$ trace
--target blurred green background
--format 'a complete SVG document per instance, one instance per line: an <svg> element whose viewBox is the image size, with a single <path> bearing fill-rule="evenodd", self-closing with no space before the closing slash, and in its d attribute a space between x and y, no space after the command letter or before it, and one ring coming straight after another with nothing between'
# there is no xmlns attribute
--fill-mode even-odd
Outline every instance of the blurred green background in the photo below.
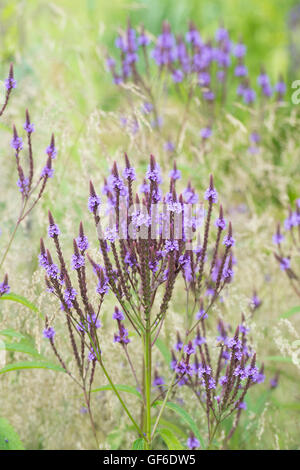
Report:
<svg viewBox="0 0 300 470"><path fill-rule="evenodd" d="M222 21L230 32L233 40L239 40L240 34L248 47L247 61L250 71L257 75L260 65L264 64L274 80L280 72L286 77L293 72L291 64L296 63L295 59L289 60L288 50L295 47L300 22L297 18L297 0L254 0L246 2L245 0L180 0L176 2L169 0L113 0L109 2L102 0L68 0L50 1L25 0L13 1L0 2L1 31L1 76L5 73L3 69L10 60L16 63L17 78L29 77L34 87L51 91L53 97L59 96L59 91L66 83L65 98L69 96L75 101L80 111L85 112L92 103L99 103L105 109L111 109L116 98L109 74L105 73L103 62L105 51L112 46L119 28L124 28L129 17L135 26L142 22L150 32L156 33L160 30L162 21L167 18L177 33L185 30L189 20L193 19L205 38L212 34Z"/></svg>

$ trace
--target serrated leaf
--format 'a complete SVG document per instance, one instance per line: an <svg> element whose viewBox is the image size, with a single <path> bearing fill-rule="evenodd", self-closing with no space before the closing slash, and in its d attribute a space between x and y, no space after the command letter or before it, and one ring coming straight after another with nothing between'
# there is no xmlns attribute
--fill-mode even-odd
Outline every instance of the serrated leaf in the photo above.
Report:
<svg viewBox="0 0 300 470"><path fill-rule="evenodd" d="M11 301L19 303L25 306L31 310L36 313L43 319L43 316L37 307L25 297L14 293L8 293L10 294L5 294L1 296L0 295L0 300L11 300Z"/></svg>
<svg viewBox="0 0 300 470"><path fill-rule="evenodd" d="M116 384L115 387L118 391L124 392L132 394L136 396L143 402L142 397L139 391L135 388L134 387L121 384ZM112 386L108 384L109 385L102 386L92 390L90 391L93 392L93 393L101 391L105 391L110 390L108 391L113 391L113 390Z"/></svg>
<svg viewBox="0 0 300 470"><path fill-rule="evenodd" d="M132 449L135 450L144 450L144 439L142 438L138 438L140 439L136 439L133 444Z"/></svg>
<svg viewBox="0 0 300 470"><path fill-rule="evenodd" d="M25 449L18 435L12 426L6 419L2 418L0 418L0 450L23 450Z"/></svg>
<svg viewBox="0 0 300 470"><path fill-rule="evenodd" d="M281 314L279 318L288 318L293 315L297 313L300 313L300 306L296 306L294 307L293 307L283 314L282 315Z"/></svg>
<svg viewBox="0 0 300 470"><path fill-rule="evenodd" d="M53 370L59 372L65 372L65 370L61 367L55 364L48 361L23 361L25 362L20 362L9 364L0 369L0 374L6 373L11 371L27 369L46 369Z"/></svg>
<svg viewBox="0 0 300 470"><path fill-rule="evenodd" d="M163 428L158 430L158 432L166 444L169 450L184 450L184 448L177 438L173 432L166 428Z"/></svg>
<svg viewBox="0 0 300 470"><path fill-rule="evenodd" d="M179 405L172 402L166 402L166 407L172 410L180 416L190 428L199 441L203 449L205 448L205 444L203 439L196 424L191 416L181 407ZM155 402L154 406L158 405L162 405L163 403L162 401L158 401L156 402Z"/></svg>

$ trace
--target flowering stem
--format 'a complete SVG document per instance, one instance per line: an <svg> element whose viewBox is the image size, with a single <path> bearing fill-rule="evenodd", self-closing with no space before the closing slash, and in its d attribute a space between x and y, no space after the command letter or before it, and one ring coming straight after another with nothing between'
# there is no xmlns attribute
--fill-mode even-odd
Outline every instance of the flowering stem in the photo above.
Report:
<svg viewBox="0 0 300 470"><path fill-rule="evenodd" d="M124 345L123 343L123 348L127 358L129 364L136 382L137 389L141 392L144 403L145 405L145 399L142 388L141 387L138 380L136 372L134 367L127 349L127 345Z"/></svg>
<svg viewBox="0 0 300 470"><path fill-rule="evenodd" d="M150 315L148 314L146 325L146 333L144 337L144 347L145 369L145 385L146 407L146 434L148 443L146 448L151 450L151 389L151 334Z"/></svg>
<svg viewBox="0 0 300 470"><path fill-rule="evenodd" d="M26 206L28 200L25 200L22 204L21 211L11 236L5 251L2 257L0 264L0 270L1 270L12 243L14 239L19 226L23 216Z"/></svg>
<svg viewBox="0 0 300 470"><path fill-rule="evenodd" d="M177 373L176 368L175 366L174 371L174 372L171 378L163 403L161 407L152 431L151 440L152 440L155 434L157 427L162 416L163 412L168 400L168 398L174 386ZM180 352L179 358L178 359L177 364L180 363L182 357L184 352L184 345L188 343L190 333L191 332L187 333L185 341Z"/></svg>
<svg viewBox="0 0 300 470"><path fill-rule="evenodd" d="M96 354L103 372L112 388L112 389L119 400L124 410L136 429L140 437L144 438L146 440L141 430L129 411L126 405L120 395L118 391L112 381L102 361L98 354Z"/></svg>
<svg viewBox="0 0 300 470"><path fill-rule="evenodd" d="M92 414L90 404L90 398L87 393L85 387L83 387L85 400L87 407L90 420L93 433L95 438L97 449L99 449L99 442L97 436L95 424Z"/></svg>

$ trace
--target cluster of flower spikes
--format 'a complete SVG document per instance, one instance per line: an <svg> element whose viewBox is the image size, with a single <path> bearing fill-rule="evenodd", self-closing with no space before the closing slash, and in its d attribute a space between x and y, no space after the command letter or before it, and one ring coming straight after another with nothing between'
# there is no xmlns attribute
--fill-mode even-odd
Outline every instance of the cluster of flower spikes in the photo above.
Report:
<svg viewBox="0 0 300 470"><path fill-rule="evenodd" d="M6 92L5 99L3 104L0 110L0 116L2 116L8 104L8 103L12 89L16 88L17 84L16 79L15 81L14 74L13 66L11 63L8 76L4 83L5 84ZM9 275L5 274L4 279L2 283L0 283L0 296L1 296L10 292L10 287L8 283L8 276Z"/></svg>
<svg viewBox="0 0 300 470"><path fill-rule="evenodd" d="M277 252L274 254L275 258L279 265L281 270L285 272L288 277L293 288L297 295L300 297L300 271L296 271L296 266L291 267L291 260L294 253L296 254L295 259L295 265L300 252L300 198L298 198L295 203L295 207L294 212L290 206L288 217L285 220L283 226L283 232L281 229L280 223L278 223L276 232L273 236L273 242L277 248Z"/></svg>
<svg viewBox="0 0 300 470"><path fill-rule="evenodd" d="M163 296L155 318L151 318L151 331L155 340L159 334L166 315L177 275L181 273L187 289L195 296L195 303L199 304L201 292L206 284L207 290L207 311L218 298L222 289L232 280L233 273L232 247L235 243L230 222L227 234L221 239L226 225L221 206L219 216L215 221L216 231L211 249L212 255L209 263L209 240L213 207L217 202L218 195L214 187L212 175L204 197L208 204L206 213L202 204L198 206L198 197L189 183L186 189L178 196L176 190L176 185L181 176L175 164L170 174L169 191L164 195L161 188L162 182L159 166L152 154L143 182L138 191L134 193L135 170L125 153L125 167L122 177L115 162L110 175L105 182L102 193L108 198L105 205L90 182L89 209L93 214L98 233L99 242L104 264L102 269L110 288L118 300L126 316L139 335L149 319L159 286L164 286ZM192 235L203 224L203 242L197 237L196 246L192 246ZM104 229L100 207L105 207L107 218L112 222Z"/></svg>
<svg viewBox="0 0 300 470"><path fill-rule="evenodd" d="M178 332L177 341L172 353L171 369L177 372L176 383L180 386L188 386L197 397L200 402L206 406L206 411L212 410L213 416L220 420L237 410L246 408L246 404L244 400L248 390L252 385L261 383L265 380L263 364L259 370L256 366L256 354L248 344L247 336L249 331L245 324L245 319L242 314L242 323L237 327L234 336L229 335L231 327L219 319L218 326L218 335L216 339L216 344L219 348L218 358L213 365L212 354L207 343L205 322L206 318L202 318L194 339L184 346ZM175 355L181 352L180 363Z"/></svg>
<svg viewBox="0 0 300 470"><path fill-rule="evenodd" d="M192 22L184 36L173 34L168 23L164 21L161 34L155 39L154 45L142 26L138 33L129 23L125 33L118 36L115 42L116 47L120 51L121 65L119 71L114 57L107 57L107 65L112 74L115 83L120 84L132 79L138 84L144 81L138 69L138 64L143 57L149 69L149 56L153 59L160 74L164 69L170 76L172 81L177 84L195 76L204 100L212 103L216 98L218 93L229 78L235 77L237 81L237 96L243 100L248 105L255 102L257 95L256 91L251 85L248 70L245 64L246 46L240 41L235 43L230 39L229 32L222 26L215 31L215 38L205 42L200 33ZM285 95L286 85L281 77L273 87L267 74L262 68L256 80L258 88L263 96L267 99L275 95L279 101Z"/></svg>
<svg viewBox="0 0 300 470"><path fill-rule="evenodd" d="M17 86L17 82L14 77L14 73L13 64L11 64L10 67L8 77L5 79L4 84L6 89L6 93L4 101L1 108L0 109L0 117L1 117L5 110L8 104L9 100L12 90L16 88Z"/></svg>
<svg viewBox="0 0 300 470"><path fill-rule="evenodd" d="M41 198L45 190L48 179L52 177L54 173L52 166L52 159L56 157L57 152L55 147L54 136L52 133L50 145L46 148L47 158L46 163L39 177L34 184L35 165L34 165L32 141L32 134L35 130L35 125L31 123L28 110L26 110L26 118L23 126L27 136L28 156L28 160L29 174L26 178L23 165L20 158L23 147L23 139L18 135L16 127L13 125L13 137L11 141L11 145L15 152L16 165L19 179L18 177L17 185L21 193L22 201L22 208L16 224L16 228L34 208ZM14 72L13 65L11 64L8 77L4 82L6 89L6 95L5 100L0 111L0 117L7 107L12 90L17 87L17 82L14 77ZM8 284L8 277L6 273L4 280L0 285L0 295L10 292L10 287ZM10 246L9 244L1 261L1 266L4 261Z"/></svg>
<svg viewBox="0 0 300 470"><path fill-rule="evenodd" d="M58 264L54 262L51 253L45 246L42 238L40 244L39 265L44 268L47 291L56 296L60 303L60 308L64 313L68 331L70 343L76 363L79 376L79 382L82 389L87 387L86 392L90 395L96 364L96 356L100 351L97 334L97 329L101 327L99 315L105 292L99 294L97 304L94 308L89 300L86 273L87 250L89 246L88 240L84 233L83 224L80 222L78 237L73 240L74 252L70 262L71 268L68 267L63 252L60 240L60 230L49 210L49 220L48 235L54 243ZM49 325L49 320L47 317L43 334L45 338L49 339L51 346L61 365L72 379L78 382L58 351L54 339L56 332L53 326ZM71 270L76 272L78 288L74 286L71 274ZM98 274L102 280L102 274Z"/></svg>
<svg viewBox="0 0 300 470"><path fill-rule="evenodd" d="M13 125L13 137L10 144L15 151L16 164L19 178L17 184L22 195L22 200L26 202L28 201L34 192L38 190L38 194L31 207L27 210L26 214L30 212L40 199L45 189L48 179L53 177L54 171L52 167L52 160L56 158L57 152L55 145L54 135L52 134L51 140L49 145L46 149L47 158L46 163L34 185L33 181L34 177L34 164L32 142L32 135L35 130L35 126L30 120L29 112L26 109L26 119L23 127L27 135L28 159L29 173L27 177L25 176L23 167L21 163L20 155L24 145L23 140L18 134L16 127Z"/></svg>

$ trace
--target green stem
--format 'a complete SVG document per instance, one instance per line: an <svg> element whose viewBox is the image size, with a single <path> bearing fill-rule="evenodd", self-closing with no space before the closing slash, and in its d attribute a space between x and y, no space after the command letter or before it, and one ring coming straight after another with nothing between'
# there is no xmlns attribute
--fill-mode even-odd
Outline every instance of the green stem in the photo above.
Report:
<svg viewBox="0 0 300 470"><path fill-rule="evenodd" d="M26 199L25 203L22 203L20 214L17 221L14 229L10 238L9 242L3 255L0 264L0 271L3 265L10 248L14 239L19 226L26 207L27 201Z"/></svg>
<svg viewBox="0 0 300 470"><path fill-rule="evenodd" d="M146 324L146 333L144 339L144 346L145 368L145 384L146 406L146 433L147 441L146 449L151 449L151 374L151 332L150 317Z"/></svg>
<svg viewBox="0 0 300 470"><path fill-rule="evenodd" d="M137 431L140 437L144 438L146 442L145 437L142 432L138 425L132 416L127 407L113 383L110 377L103 364L102 360L99 360L99 356L98 358L99 362L104 373L115 394L116 395L130 420L133 424Z"/></svg>

